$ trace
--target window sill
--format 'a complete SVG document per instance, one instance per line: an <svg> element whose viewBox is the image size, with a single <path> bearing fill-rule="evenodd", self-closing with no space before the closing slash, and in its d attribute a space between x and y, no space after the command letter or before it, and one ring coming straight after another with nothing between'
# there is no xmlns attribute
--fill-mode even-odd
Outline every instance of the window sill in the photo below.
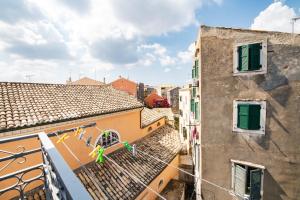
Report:
<svg viewBox="0 0 300 200"><path fill-rule="evenodd" d="M260 74L264 74L268 73L264 70L256 70L254 71L244 71L246 72L237 71L233 72L233 76L252 76Z"/></svg>
<svg viewBox="0 0 300 200"><path fill-rule="evenodd" d="M256 130L250 130L242 129L234 127L233 130L234 133L247 134L252 135L256 135L254 134L259 135L265 135L265 131L264 129Z"/></svg>

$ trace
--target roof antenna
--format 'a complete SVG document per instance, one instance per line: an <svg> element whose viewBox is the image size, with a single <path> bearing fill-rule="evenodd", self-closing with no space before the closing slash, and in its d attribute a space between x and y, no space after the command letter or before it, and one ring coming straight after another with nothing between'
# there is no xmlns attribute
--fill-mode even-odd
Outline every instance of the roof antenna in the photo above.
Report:
<svg viewBox="0 0 300 200"><path fill-rule="evenodd" d="M25 76L28 82L31 82L31 77L35 76L33 75L35 74L26 74Z"/></svg>
<svg viewBox="0 0 300 200"><path fill-rule="evenodd" d="M294 35L294 26L297 20L300 20L300 16L292 18L292 32Z"/></svg>

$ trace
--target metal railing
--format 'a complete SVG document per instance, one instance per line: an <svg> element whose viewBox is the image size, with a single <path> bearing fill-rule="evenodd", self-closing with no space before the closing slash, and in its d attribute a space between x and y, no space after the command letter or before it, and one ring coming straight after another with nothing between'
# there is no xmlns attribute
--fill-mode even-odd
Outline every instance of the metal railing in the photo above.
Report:
<svg viewBox="0 0 300 200"><path fill-rule="evenodd" d="M27 160L26 156L36 153L41 153L43 159L42 163L32 166L0 176L0 184L6 182L10 181L14 183L6 187L0 189L0 198L7 193L13 191L17 192L16 197L20 199L27 199L29 194L33 192L29 190L29 185L32 185L32 183L37 182L43 183L43 188L38 187L44 190L47 199L59 200L76 199L92 199L90 195L65 161L53 144L46 133L42 132L42 133L9 138L0 140L0 149L2 144L31 138L38 138L42 147L33 149L26 150L24 146L18 146L15 152L0 150L1 155L5 155L0 158L0 164L5 163L0 169L0 173L12 166L13 163L21 164L25 164ZM31 174L33 171L35 175Z"/></svg>

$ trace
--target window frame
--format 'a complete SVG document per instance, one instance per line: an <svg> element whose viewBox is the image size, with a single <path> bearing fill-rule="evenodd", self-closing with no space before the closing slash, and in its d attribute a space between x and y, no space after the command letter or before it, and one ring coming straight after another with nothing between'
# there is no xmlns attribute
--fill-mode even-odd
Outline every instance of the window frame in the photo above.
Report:
<svg viewBox="0 0 300 200"><path fill-rule="evenodd" d="M238 76L245 75L250 76L248 75L265 74L267 73L267 39L263 40L258 40L249 42L235 43L233 46L233 76ZM245 71L239 71L238 69L239 65L238 56L238 48L239 46L255 44L257 43L261 43L262 44L262 48L260 53L261 65L262 65L261 69L257 70Z"/></svg>
<svg viewBox="0 0 300 200"><path fill-rule="evenodd" d="M118 131L111 129L106 129L108 130L104 130L107 131L112 132L116 134L118 137L118 141L115 143L114 143L111 145L105 147L97 143L101 140L101 139L104 134L104 131L102 131L100 135L96 138L94 145L96 147L98 145L99 145L104 148L104 149L109 148L116 145L120 143L121 140L122 142L120 135Z"/></svg>
<svg viewBox="0 0 300 200"><path fill-rule="evenodd" d="M262 170L261 171L261 181L260 196L261 196L260 200L263 200L263 196L264 180L264 174L265 166L257 164L252 163L250 162L237 160L231 159L231 189L233 192L235 194L240 197L242 196L237 195L234 189L235 187L235 165L244 165L246 167L250 167L258 169Z"/></svg>
<svg viewBox="0 0 300 200"><path fill-rule="evenodd" d="M265 134L266 110L266 101L264 100L234 100L233 103L233 132L242 133L247 133L255 135L256 134L260 135L264 135ZM260 129L258 130L252 130L242 129L237 126L238 124L238 105L240 104L244 104L259 105L261 106L260 113Z"/></svg>

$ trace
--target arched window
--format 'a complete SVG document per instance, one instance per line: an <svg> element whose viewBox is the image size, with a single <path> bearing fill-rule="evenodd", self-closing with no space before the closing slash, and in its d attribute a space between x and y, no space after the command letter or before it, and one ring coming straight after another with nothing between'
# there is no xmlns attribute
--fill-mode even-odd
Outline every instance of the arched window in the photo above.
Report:
<svg viewBox="0 0 300 200"><path fill-rule="evenodd" d="M157 128L158 127L161 125L159 121L157 124Z"/></svg>
<svg viewBox="0 0 300 200"><path fill-rule="evenodd" d="M107 130L103 132L102 132L99 137L98 137L96 141L95 146L99 145L104 148L106 148L114 145L115 144L119 143L120 140L119 135L116 131L111 130Z"/></svg>
<svg viewBox="0 0 300 200"><path fill-rule="evenodd" d="M151 126L148 128L148 132L152 131L152 127Z"/></svg>

